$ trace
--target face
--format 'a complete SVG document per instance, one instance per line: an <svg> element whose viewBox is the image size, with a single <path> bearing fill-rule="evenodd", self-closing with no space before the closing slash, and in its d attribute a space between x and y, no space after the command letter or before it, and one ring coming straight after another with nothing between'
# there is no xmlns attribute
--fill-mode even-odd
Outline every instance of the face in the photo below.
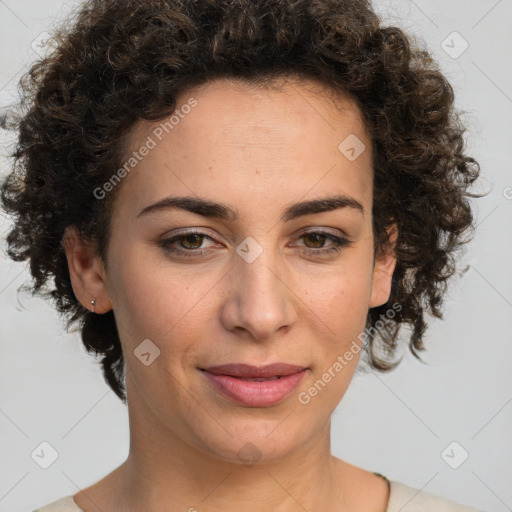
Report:
<svg viewBox="0 0 512 512"><path fill-rule="evenodd" d="M368 309L388 301L395 259L388 253L373 259L372 212L372 165L371 142L363 128L359 111L349 99L339 96L335 104L321 86L306 82L285 82L279 90L257 88L222 78L198 87L177 98L178 117L164 131L160 122L140 122L131 134L127 154L153 145L122 181L115 205L106 271L97 260L84 270L69 259L75 293L88 305L91 297L96 297L96 313L114 310L126 364L129 408L136 408L151 427L221 459L240 463L245 456L271 462L295 452L324 432L330 416L345 393L356 368ZM278 379L250 382L235 376L215 376L203 369L226 364L266 365L282 362L305 370ZM189 198L182 204L151 206L166 199ZM276 376L288 372L275 369Z"/></svg>

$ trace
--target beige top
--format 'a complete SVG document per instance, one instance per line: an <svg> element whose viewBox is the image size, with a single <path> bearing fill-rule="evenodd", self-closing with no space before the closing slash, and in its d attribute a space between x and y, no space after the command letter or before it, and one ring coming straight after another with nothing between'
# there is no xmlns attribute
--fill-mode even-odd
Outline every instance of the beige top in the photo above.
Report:
<svg viewBox="0 0 512 512"><path fill-rule="evenodd" d="M390 480L390 492L389 501L385 512L485 512L481 510L466 506L460 504L431 493L410 487L403 483ZM34 511L35 512L85 512L75 504L72 496L66 496Z"/></svg>

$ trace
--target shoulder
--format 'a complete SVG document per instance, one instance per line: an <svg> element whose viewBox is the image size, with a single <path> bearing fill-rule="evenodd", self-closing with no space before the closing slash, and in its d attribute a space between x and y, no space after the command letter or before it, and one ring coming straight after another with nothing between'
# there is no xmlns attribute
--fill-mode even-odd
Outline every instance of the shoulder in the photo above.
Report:
<svg viewBox="0 0 512 512"><path fill-rule="evenodd" d="M434 510L437 512L483 512L483 511L451 501L440 496L425 491L420 489L413 488L403 483L390 480L390 493L388 506L385 512L426 512Z"/></svg>
<svg viewBox="0 0 512 512"><path fill-rule="evenodd" d="M83 512L83 510L77 506L74 500L72 495L70 495L59 499L41 507L32 512Z"/></svg>

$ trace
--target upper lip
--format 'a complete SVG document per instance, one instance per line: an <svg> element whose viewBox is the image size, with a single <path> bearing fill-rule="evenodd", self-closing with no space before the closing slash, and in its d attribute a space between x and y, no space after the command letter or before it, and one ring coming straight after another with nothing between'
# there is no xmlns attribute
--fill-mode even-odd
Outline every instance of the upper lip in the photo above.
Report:
<svg viewBox="0 0 512 512"><path fill-rule="evenodd" d="M279 362L263 366L254 366L249 364L235 363L219 365L202 369L214 374L234 376L234 377L255 378L264 378L278 376L287 376L304 370L306 367Z"/></svg>

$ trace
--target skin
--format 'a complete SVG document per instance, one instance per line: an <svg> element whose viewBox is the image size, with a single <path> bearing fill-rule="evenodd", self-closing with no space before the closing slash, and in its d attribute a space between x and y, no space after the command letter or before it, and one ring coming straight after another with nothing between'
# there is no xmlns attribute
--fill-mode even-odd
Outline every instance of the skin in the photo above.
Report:
<svg viewBox="0 0 512 512"><path fill-rule="evenodd" d="M106 268L92 245L81 240L73 226L66 231L65 246L74 292L82 304L90 309L91 298L96 298L95 312L101 314L114 309L126 364L126 382L130 427L130 449L127 461L103 479L73 496L83 511L161 511L164 504L175 510L220 511L314 511L318 510L384 512L389 499L388 486L382 478L330 455L330 417L348 388L359 361L359 353L307 404L300 403L297 395L311 387L353 343L364 329L368 309L388 302L396 259L391 249L374 260L371 214L373 176L371 142L363 127L360 112L351 99L338 95L335 103L320 83L285 80L279 90L265 89L227 79L217 79L177 97L177 108L193 96L198 103L122 181L112 217L112 232ZM236 361L261 365L281 361L310 368L296 391L281 403L268 407L249 407L236 404L213 390L199 368ZM240 215L237 221L208 218L184 210L170 209L136 217L143 208L170 195L200 197L231 205ZM364 214L349 206L282 222L283 209L299 201L329 197L336 193L350 195L364 206ZM212 238L182 239L171 246L188 252L204 248L207 254L190 259L167 253L157 242L194 227ZM319 255L317 250L333 247L332 239L300 236L319 229L350 238L350 244L329 255ZM141 147L158 124L141 120L131 134L127 153ZM367 148L354 162L346 158L337 147L349 134L355 134ZM147 367L133 353L143 339L151 339L161 354ZM250 235L264 250L251 264L241 258L235 249ZM256 464L244 464L237 452L248 443L255 445L259 458ZM390 233L393 245L397 231Z"/></svg>

